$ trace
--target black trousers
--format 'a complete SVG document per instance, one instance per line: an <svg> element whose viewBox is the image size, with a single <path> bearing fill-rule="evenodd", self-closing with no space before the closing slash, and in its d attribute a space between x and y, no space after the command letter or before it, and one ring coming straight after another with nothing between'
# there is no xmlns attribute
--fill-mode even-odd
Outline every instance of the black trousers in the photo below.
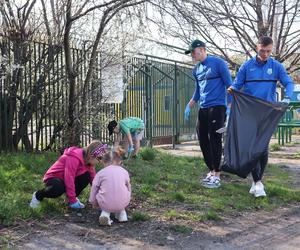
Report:
<svg viewBox="0 0 300 250"><path fill-rule="evenodd" d="M66 192L65 188L65 184L64 181L58 178L50 178L45 184L45 188L36 192L36 196L37 200L41 201L45 198L55 198L60 196ZM90 176L89 172L85 172L85 173L75 178L75 188L76 196L79 196L83 189L88 185L90 180Z"/></svg>
<svg viewBox="0 0 300 250"><path fill-rule="evenodd" d="M260 160L257 165L251 173L253 178L253 180L254 182L261 181L266 167L268 162L268 147L264 152L260 159Z"/></svg>
<svg viewBox="0 0 300 250"><path fill-rule="evenodd" d="M224 126L226 117L226 106L214 106L207 108L200 108L198 114L197 129L197 133L200 146L206 164L211 171L220 172L220 165L222 154L222 134L217 133L216 131Z"/></svg>

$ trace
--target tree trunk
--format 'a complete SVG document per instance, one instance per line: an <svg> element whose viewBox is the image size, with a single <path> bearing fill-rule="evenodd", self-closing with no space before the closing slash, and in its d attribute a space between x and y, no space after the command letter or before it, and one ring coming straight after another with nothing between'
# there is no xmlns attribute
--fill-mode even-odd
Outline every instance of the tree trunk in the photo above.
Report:
<svg viewBox="0 0 300 250"><path fill-rule="evenodd" d="M69 0L67 4L66 17L66 23L64 37L64 47L66 66L66 73L69 86L68 110L67 134L66 139L66 146L72 146L80 144L80 133L78 133L81 129L79 128L81 123L75 123L75 98L76 94L75 90L76 78L76 74L75 74L71 56L70 39L70 31L72 26L72 22L71 9L72 2L73 1Z"/></svg>

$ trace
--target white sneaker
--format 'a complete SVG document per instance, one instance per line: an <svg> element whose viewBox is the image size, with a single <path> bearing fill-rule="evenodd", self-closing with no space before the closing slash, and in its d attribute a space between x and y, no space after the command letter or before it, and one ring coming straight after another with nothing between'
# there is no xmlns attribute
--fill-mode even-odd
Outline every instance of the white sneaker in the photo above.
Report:
<svg viewBox="0 0 300 250"><path fill-rule="evenodd" d="M254 195L256 198L259 197L265 197L266 195L266 193L264 189L264 186L261 181L260 181L256 183L255 186L255 191Z"/></svg>
<svg viewBox="0 0 300 250"><path fill-rule="evenodd" d="M249 193L254 195L255 194L255 190L256 186L255 187L255 182L252 182L252 185L249 191Z"/></svg>
<svg viewBox="0 0 300 250"><path fill-rule="evenodd" d="M29 205L30 205L31 208L38 208L40 206L40 202L41 201L37 200L36 196L36 192L35 191L32 195L32 199Z"/></svg>
<svg viewBox="0 0 300 250"><path fill-rule="evenodd" d="M204 183L203 185L208 188L219 188L221 185L221 181L219 177L213 176L212 176L209 182Z"/></svg>
<svg viewBox="0 0 300 250"><path fill-rule="evenodd" d="M102 225L106 225L111 226L112 222L113 222L110 218L110 213L105 211L102 211L99 217L99 224Z"/></svg>
<svg viewBox="0 0 300 250"><path fill-rule="evenodd" d="M210 172L208 173L207 173L206 177L203 179L201 180L205 183L210 181L210 180L214 175Z"/></svg>
<svg viewBox="0 0 300 250"><path fill-rule="evenodd" d="M128 221L127 214L125 210L123 210L119 213L116 213L115 215L116 219L120 222L126 222Z"/></svg>

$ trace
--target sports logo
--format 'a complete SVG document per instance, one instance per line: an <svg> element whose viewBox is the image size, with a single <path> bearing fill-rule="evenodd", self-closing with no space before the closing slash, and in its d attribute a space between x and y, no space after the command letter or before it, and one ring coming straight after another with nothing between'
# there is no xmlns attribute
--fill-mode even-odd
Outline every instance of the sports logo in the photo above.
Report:
<svg viewBox="0 0 300 250"><path fill-rule="evenodd" d="M268 68L267 73L267 74L271 75L273 73L272 68Z"/></svg>

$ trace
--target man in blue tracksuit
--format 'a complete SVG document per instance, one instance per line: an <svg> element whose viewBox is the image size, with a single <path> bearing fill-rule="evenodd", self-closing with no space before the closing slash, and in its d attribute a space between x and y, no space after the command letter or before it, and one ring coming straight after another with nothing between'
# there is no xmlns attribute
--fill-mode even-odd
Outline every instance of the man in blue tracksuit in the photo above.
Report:
<svg viewBox="0 0 300 250"><path fill-rule="evenodd" d="M226 90L231 84L232 79L227 65L226 64L223 59L216 57L207 55L205 44L202 41L196 40L191 43L189 50L186 51L186 54L191 53L193 58L197 63L194 68L193 73L196 85L195 91L193 96L187 105L185 111L185 118L187 121L191 109L195 104L199 102L199 107L197 126L197 134L201 150L203 154L204 160L210 171L202 183L209 188L218 188L220 185L220 165L222 153L222 135L216 131L224 127L226 107Z"/></svg>
<svg viewBox="0 0 300 250"><path fill-rule="evenodd" d="M227 91L232 94L232 89L241 90L246 93L270 102L276 102L276 83L279 81L285 88L285 95L282 101L288 103L292 95L294 86L292 80L287 73L284 67L281 63L270 57L273 47L273 41L271 37L265 36L259 38L257 46L257 56L250 59L243 64L240 68L233 84ZM264 186L261 181L268 159L268 147L262 156L258 165L252 172L253 182L249 192L256 197L266 196Z"/></svg>

